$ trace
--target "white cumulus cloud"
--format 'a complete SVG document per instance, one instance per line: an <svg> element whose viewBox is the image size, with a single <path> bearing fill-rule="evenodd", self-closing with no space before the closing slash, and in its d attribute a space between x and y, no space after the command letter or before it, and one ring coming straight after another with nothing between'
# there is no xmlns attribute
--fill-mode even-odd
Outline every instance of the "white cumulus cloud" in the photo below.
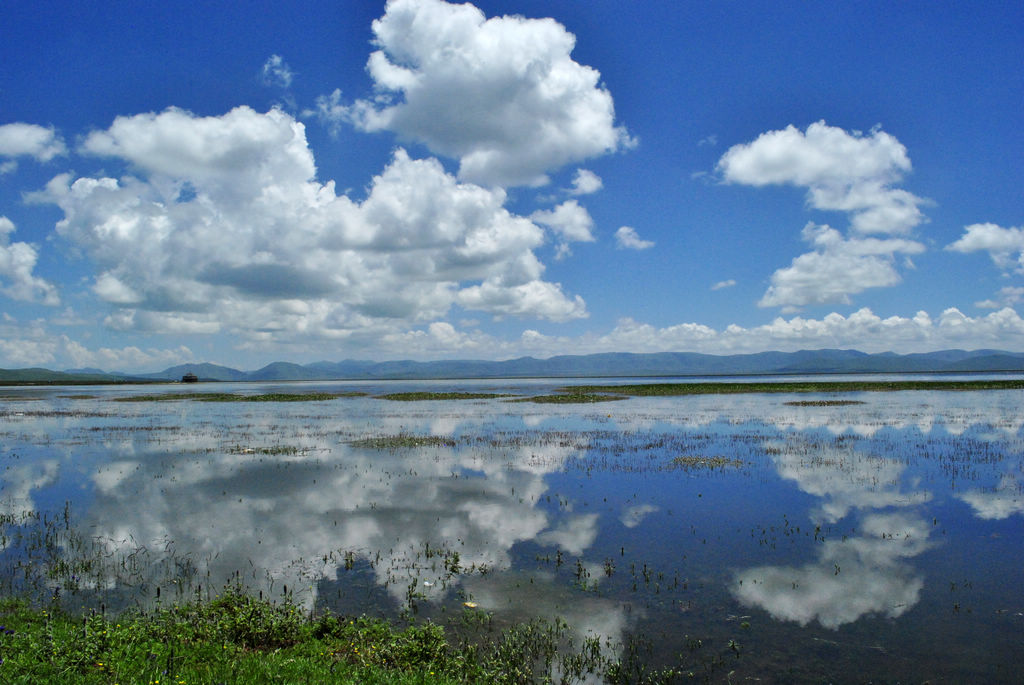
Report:
<svg viewBox="0 0 1024 685"><path fill-rule="evenodd" d="M548 182L547 173L564 165L612 152L634 143L623 127L616 126L612 96L600 83L600 72L571 59L576 38L554 19L530 19L519 16L487 17L471 4L454 5L438 0L389 0L383 16L372 23L376 48L366 66L379 94L375 99L359 100L349 107L332 107L329 98L318 102L318 111L323 118L346 119L365 131L390 130L405 138L425 143L434 153L458 159L460 179L490 185L542 185Z"/></svg>
<svg viewBox="0 0 1024 685"><path fill-rule="evenodd" d="M772 276L770 287L759 302L759 306L781 306L785 309L811 304L850 303L849 296L869 288L895 285L902 281L894 262L894 254L918 254L926 249L921 243L903 239L845 238L836 230L828 226L808 223L801 236L815 247L815 251L798 256L789 267L777 270Z"/></svg>
<svg viewBox="0 0 1024 685"><path fill-rule="evenodd" d="M0 325L0 357L3 361L2 367L13 368L48 365L55 361L60 351L57 340L40 321L25 322L16 320L5 313Z"/></svg>
<svg viewBox="0 0 1024 685"><path fill-rule="evenodd" d="M806 305L850 301L850 296L869 288L895 285L901 281L893 255L920 253L924 248L921 243L898 239L882 240L864 237L872 234L904 236L926 219L919 207L926 201L895 186L912 167L905 147L895 138L876 127L866 135L829 126L820 120L802 131L793 126L763 134L752 142L733 146L720 159L716 168L726 182L755 186L787 184L806 188L808 204L815 209L848 212L853 237L845 238L837 230L826 227L804 229L804 239L816 246L815 251L795 258L791 265L774 273L768 290L758 304L762 306L779 306L789 311Z"/></svg>
<svg viewBox="0 0 1024 685"><path fill-rule="evenodd" d="M9 235L15 231L15 224L5 216L0 216L0 293L14 300L33 302L40 302L47 305L58 305L60 301L56 287L48 281L32 274L39 258L35 246L22 242L10 242Z"/></svg>
<svg viewBox="0 0 1024 685"><path fill-rule="evenodd" d="M996 294L997 299L993 299L976 302L975 306L985 309L999 309L1005 307L1012 307L1024 299L1024 287L1018 287L1008 286L1000 289Z"/></svg>
<svg viewBox="0 0 1024 685"><path fill-rule="evenodd" d="M559 239L557 258L562 258L571 254L569 243L574 242L591 242L595 240L592 232L593 226L593 220L587 210L578 204L577 200L569 200L557 206L551 210L539 210L530 215L530 219L552 230Z"/></svg>
<svg viewBox="0 0 1024 685"><path fill-rule="evenodd" d="M113 329L158 332L232 332L249 341L315 337L337 339L384 334L442 318L453 304L499 316L537 317L561 320L586 316L585 303L542 279L544 267L532 251L544 243L544 230L531 220L505 210L505 191L457 181L434 159L415 160L400 148L384 171L373 179L362 202L336 193L333 182L319 183L303 125L277 108L263 114L241 106L221 116L202 117L177 109L116 119L111 128L88 135L81 146L82 153L124 160L130 173L120 178L57 176L33 199L57 204L65 213L56 230L98 266L93 291L116 308L106 321ZM543 217L563 241L588 239L591 222L588 213L572 201Z"/></svg>
<svg viewBox="0 0 1024 685"><path fill-rule="evenodd" d="M315 108L303 110L302 116L315 118L328 129L332 136L337 136L343 123L351 123L351 115L349 106L342 101L342 93L340 89L336 89L328 95L320 95L315 100Z"/></svg>
<svg viewBox="0 0 1024 685"><path fill-rule="evenodd" d="M126 346L121 348L103 347L91 349L65 336L59 336L58 341L61 356L69 360L71 367L94 367L109 371L151 371L195 360L191 350L186 346L182 345L172 349L164 349L153 347L143 349L137 346Z"/></svg>
<svg viewBox="0 0 1024 685"><path fill-rule="evenodd" d="M289 66L280 55L274 54L267 59L262 68L262 79L265 84L280 87L285 89L289 88L293 79L293 72Z"/></svg>
<svg viewBox="0 0 1024 685"><path fill-rule="evenodd" d="M833 312L817 319L798 316L790 318L778 317L765 324L749 327L733 324L717 329L700 323L688 322L659 327L630 318L621 319L611 331L598 335L591 334L575 338L545 335L535 330L526 330L508 355L552 356L571 348L578 354L629 350L635 352L690 351L714 354L750 353L768 350L790 351L827 348L853 348L868 352L892 351L901 353L946 349L1019 349L1024 348L1024 320L1012 309L1007 307L983 316L971 317L952 307L934 317L922 310L911 316L880 317L868 308L862 308L846 316Z"/></svg>
<svg viewBox="0 0 1024 685"><path fill-rule="evenodd" d="M24 156L32 157L38 161L45 162L57 156L65 154L67 150L63 141L53 128L49 128L27 123L16 122L0 126L0 157L14 158ZM7 171L13 170L15 162L11 161L1 167Z"/></svg>
<svg viewBox="0 0 1024 685"><path fill-rule="evenodd" d="M7 316L0 323L0 366L13 367L46 366L50 368L97 367L106 370L149 371L193 360L195 355L185 346L167 349L152 346L144 348L129 346L118 348L108 347L90 348L66 335L54 333L42 320L23 321Z"/></svg>
<svg viewBox="0 0 1024 685"><path fill-rule="evenodd" d="M522 316L530 313L555 321L566 321L571 319L587 317L587 313L584 301L577 295L570 301L562 292L560 284L536 281L510 287L504 285L497 279L489 279L480 285L468 287L458 293L458 303L466 308L484 310L500 315Z"/></svg>
<svg viewBox="0 0 1024 685"><path fill-rule="evenodd" d="M644 250L654 247L655 243L651 241L642 239L634 228L627 226L622 226L615 232L616 245L618 249Z"/></svg>
<svg viewBox="0 0 1024 685"><path fill-rule="evenodd" d="M583 195L595 193L603 188L603 181L598 175L591 171L582 168L577 170L573 178L573 185L570 191L572 195Z"/></svg>
<svg viewBox="0 0 1024 685"><path fill-rule="evenodd" d="M963 236L945 248L946 250L964 253L986 251L997 266L1002 269L1007 269L1016 264L1018 273L1024 273L1024 227L1013 227L1005 228L992 223L980 223L967 226Z"/></svg>
<svg viewBox="0 0 1024 685"><path fill-rule="evenodd" d="M854 230L863 233L905 233L924 220L918 206L922 200L903 190L891 187L912 169L906 148L894 137L876 128L867 135L830 126L820 121L810 125L804 133L791 125L784 129L765 133L752 142L731 147L718 162L717 169L727 182L756 186L787 184L808 188L808 202L817 209L852 212L851 225Z"/></svg>

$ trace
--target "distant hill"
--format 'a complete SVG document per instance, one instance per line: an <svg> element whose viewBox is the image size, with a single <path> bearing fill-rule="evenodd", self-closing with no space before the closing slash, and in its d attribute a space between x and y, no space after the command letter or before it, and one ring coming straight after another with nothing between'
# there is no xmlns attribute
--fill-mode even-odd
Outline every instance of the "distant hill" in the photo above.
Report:
<svg viewBox="0 0 1024 685"><path fill-rule="evenodd" d="M196 375L200 381L243 381L250 380L248 373L227 367L207 363L189 363L168 368L161 372L150 374L144 374L142 377L157 380L180 381L185 374L190 373Z"/></svg>
<svg viewBox="0 0 1024 685"><path fill-rule="evenodd" d="M62 372L66 374L77 375L111 375L101 369L89 367L83 367L85 368L71 369L64 369ZM115 373L114 375L120 375Z"/></svg>
<svg viewBox="0 0 1024 685"><path fill-rule="evenodd" d="M324 372L319 370L288 362L274 362L256 371L247 374L249 380L269 381L276 380L319 380L324 378ZM330 372L326 375L334 377Z"/></svg>
<svg viewBox="0 0 1024 685"><path fill-rule="evenodd" d="M86 385L148 382L146 378L117 374L110 374L97 370L74 370L66 372L54 371L42 368L10 369L0 369L0 385Z"/></svg>
<svg viewBox="0 0 1024 685"><path fill-rule="evenodd" d="M413 361L399 360L380 362L349 360L338 362L323 361L305 365L277 362L256 371L245 373L218 367L219 373L194 371L198 376L237 381L239 373L248 381L284 380L389 379L638 376L678 376L853 373L925 373L992 371L1024 371L1024 354L990 350L968 351L952 350L930 353L902 355L891 353L868 354L854 350L814 350L788 353L775 352L735 355L714 355L695 353L606 353L586 355L564 355L543 359L528 357L502 361L468 360Z"/></svg>
<svg viewBox="0 0 1024 685"><path fill-rule="evenodd" d="M606 353L586 355L562 355L544 359L529 357L500 361L468 360L413 361L403 360L376 362L362 360L324 361L303 365L286 362L274 362L260 369L248 372L209 363L192 363L175 366L156 373L133 377L120 374L107 374L97 369L80 369L65 373L40 369L0 370L0 383L89 383L129 382L133 380L178 381L187 373L195 374L201 381L246 381L473 378L664 376L695 376L856 373L1024 372L1024 354L995 350L949 350L901 355L889 352L870 354L854 350L825 349L794 352L768 352L732 355L715 355L696 353Z"/></svg>

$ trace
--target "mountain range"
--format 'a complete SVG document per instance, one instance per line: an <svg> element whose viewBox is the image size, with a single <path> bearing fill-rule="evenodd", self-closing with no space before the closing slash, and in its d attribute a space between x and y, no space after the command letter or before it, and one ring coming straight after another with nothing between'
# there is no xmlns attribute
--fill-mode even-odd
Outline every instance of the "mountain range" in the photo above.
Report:
<svg viewBox="0 0 1024 685"><path fill-rule="evenodd" d="M204 381L261 381L468 378L664 376L770 375L783 374L866 373L1024 372L1024 354L995 350L949 350L915 354L877 353L827 349L794 352L768 352L732 355L713 355L697 353L607 353L584 355L565 355L542 359L529 357L500 361L468 360L416 361L409 360L380 362L353 360L335 362L323 361L302 365L286 362L275 362L255 371L244 371L208 363L189 363L148 374L129 374L89 368L54 371L39 368L8 370L0 368L0 384L70 384L178 381L189 372Z"/></svg>

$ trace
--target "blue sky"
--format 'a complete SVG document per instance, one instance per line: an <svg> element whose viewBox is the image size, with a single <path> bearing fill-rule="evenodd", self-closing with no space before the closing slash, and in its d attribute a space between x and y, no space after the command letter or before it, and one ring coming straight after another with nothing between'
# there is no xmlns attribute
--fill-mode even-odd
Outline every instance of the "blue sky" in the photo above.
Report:
<svg viewBox="0 0 1024 685"><path fill-rule="evenodd" d="M431 0L202 7L195 3L3 3L0 23L0 366L146 371L195 360L253 370L273 360L504 358L611 351L732 353L841 347L905 353L951 348L1024 350L1024 197L1019 179L1024 159L1024 9L1018 3L498 2L458 5Z"/></svg>

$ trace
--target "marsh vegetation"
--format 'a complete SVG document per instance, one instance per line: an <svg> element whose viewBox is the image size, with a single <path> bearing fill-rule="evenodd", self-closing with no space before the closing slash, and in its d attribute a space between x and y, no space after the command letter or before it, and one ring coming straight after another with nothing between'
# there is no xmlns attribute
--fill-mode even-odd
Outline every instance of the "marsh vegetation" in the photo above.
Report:
<svg viewBox="0 0 1024 685"><path fill-rule="evenodd" d="M704 382L682 383L651 383L612 385L577 385L560 387L558 391L572 394L581 393L609 393L636 396L673 396L703 394L797 393L826 393L922 391L1024 390L1024 380L1009 379L961 380L911 380L901 379L882 381L787 381L783 380L767 382Z"/></svg>
<svg viewBox="0 0 1024 685"><path fill-rule="evenodd" d="M507 397L507 394L495 393L465 392L415 391L408 392L389 393L378 396L382 399L394 401L449 401L495 399L494 398Z"/></svg>
<svg viewBox="0 0 1024 685"><path fill-rule="evenodd" d="M11 599L1 607L0 678L86 682L139 681L174 674L190 681L216 680L233 667L254 677L382 679L403 682L529 681L550 676L568 682L710 681L933 680L1014 682L1024 627L1024 595L1014 581L1024 560L1020 523L1024 510L1024 420L1019 389L850 393L620 394L634 383L603 386L622 402L510 403L509 398L559 397L559 383L536 381L448 383L286 385L249 386L232 397L330 397L333 401L151 401L147 388L102 387L84 397L37 389L1 398L0 594ZM383 401L383 395L428 394L434 402Z"/></svg>
<svg viewBox="0 0 1024 685"><path fill-rule="evenodd" d="M113 398L117 401L130 402L182 401L187 400L205 402L310 402L331 400L343 397L357 397L365 394L360 392L327 393L323 392L293 393L272 393L256 394L205 392L190 393L182 392L169 392L158 394L130 395Z"/></svg>

